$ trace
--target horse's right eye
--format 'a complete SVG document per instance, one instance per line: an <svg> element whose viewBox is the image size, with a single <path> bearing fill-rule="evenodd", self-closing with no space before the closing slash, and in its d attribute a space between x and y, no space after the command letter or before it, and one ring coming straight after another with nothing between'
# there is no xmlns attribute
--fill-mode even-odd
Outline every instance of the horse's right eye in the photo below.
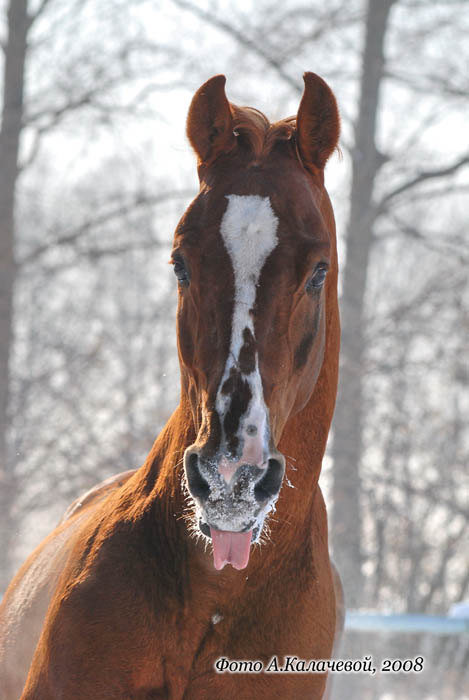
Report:
<svg viewBox="0 0 469 700"><path fill-rule="evenodd" d="M173 266L174 272L177 278L180 285L187 286L189 283L189 277L184 263L182 259L178 258L173 261Z"/></svg>

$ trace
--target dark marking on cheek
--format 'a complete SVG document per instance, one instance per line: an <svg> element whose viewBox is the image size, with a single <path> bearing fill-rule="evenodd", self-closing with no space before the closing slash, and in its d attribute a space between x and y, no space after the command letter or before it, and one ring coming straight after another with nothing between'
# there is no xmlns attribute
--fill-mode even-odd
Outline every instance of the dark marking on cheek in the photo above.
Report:
<svg viewBox="0 0 469 700"><path fill-rule="evenodd" d="M316 337L319 327L321 315L321 307L318 306L314 314L312 321L312 328L307 330L295 351L294 360L294 366L296 370L302 369L305 365L307 361Z"/></svg>
<svg viewBox="0 0 469 700"><path fill-rule="evenodd" d="M301 369L305 365L309 355L314 339L313 332L308 332L302 339L300 343L295 350L294 363L295 369Z"/></svg>
<svg viewBox="0 0 469 700"><path fill-rule="evenodd" d="M247 375L251 373L255 370L255 355L256 345L254 337L250 329L246 327L243 332L243 344L240 350L238 360L240 369L243 374Z"/></svg>
<svg viewBox="0 0 469 700"><path fill-rule="evenodd" d="M315 337L317 334L319 330L320 322L322 314L322 306L320 305L319 304L315 312L313 320L313 336Z"/></svg>

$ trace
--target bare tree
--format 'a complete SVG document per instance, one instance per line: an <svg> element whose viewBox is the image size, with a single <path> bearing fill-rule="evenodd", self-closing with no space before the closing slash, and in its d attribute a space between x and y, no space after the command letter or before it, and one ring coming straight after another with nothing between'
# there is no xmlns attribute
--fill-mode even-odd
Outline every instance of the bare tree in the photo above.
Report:
<svg viewBox="0 0 469 700"><path fill-rule="evenodd" d="M10 388L9 381L10 350L12 343L13 294L15 278L14 239L14 213L16 189L19 172L19 150L23 116L24 72L27 49L27 37L32 21L27 12L27 0L11 0L8 12L8 34L4 48L4 69L2 123L0 134L0 340L0 535L5 551L9 551L9 542L13 532L9 518L10 506L15 490L15 483L7 448L7 435ZM0 580L0 589L5 583Z"/></svg>
<svg viewBox="0 0 469 700"><path fill-rule="evenodd" d="M336 409L333 448L334 471L332 497L333 503L333 521L332 534L333 550L346 585L348 604L356 607L363 587L361 542L362 534L359 469L363 446L363 419L361 373L364 357L364 305L368 267L373 239L372 200L375 180L384 160L376 145L379 100L384 70L384 44L391 8L395 0L369 2L366 19L358 111L354 127L355 134L352 163L350 211L346 234L347 248L346 262L342 273L343 283L341 299L342 334L342 351L339 400Z"/></svg>
<svg viewBox="0 0 469 700"><path fill-rule="evenodd" d="M378 120L380 106L379 95L389 80L403 80L402 62L400 75L390 60L386 66L384 56L384 41L389 28L390 12L395 2L370 2L368 6L359 105L355 126L354 147L352 151L352 174L350 212L346 232L347 255L343 273L343 288L341 301L343 330L341 376L332 452L334 463L333 510L333 548L347 584L349 604L359 605L364 588L362 566L364 562L362 544L364 536L360 517L364 504L362 496L363 487L360 472L364 450L364 421L373 416L373 412L367 412L363 405L363 386L365 373L367 344L377 341L366 333L367 316L366 309L369 271L373 248L379 231L386 220L396 223L395 216L398 208L427 183L451 178L468 164L469 153L461 148L449 163L438 162L422 169L418 167L412 172L398 173L406 156L404 149L393 153L391 149L382 154L377 146ZM417 113L409 142L414 146L430 126ZM379 179L382 168L392 184L389 188L385 179ZM431 18L431 31L440 19L438 14ZM405 236L411 235L411 225L401 230ZM445 82L441 76L442 99L446 97L444 88ZM419 25L411 25L411 31L418 33ZM389 175L392 165L397 174Z"/></svg>

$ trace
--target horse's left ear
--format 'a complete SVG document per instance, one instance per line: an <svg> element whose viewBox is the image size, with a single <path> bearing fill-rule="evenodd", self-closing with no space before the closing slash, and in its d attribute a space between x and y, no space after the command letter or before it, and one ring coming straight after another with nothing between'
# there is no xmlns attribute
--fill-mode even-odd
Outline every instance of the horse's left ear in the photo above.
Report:
<svg viewBox="0 0 469 700"><path fill-rule="evenodd" d="M323 170L328 159L336 147L338 142L340 130L340 119L337 105L334 95L325 81L317 75L311 72L305 72L304 77L305 88L300 104L297 117L297 138L300 155L306 168Z"/></svg>
<svg viewBox="0 0 469 700"><path fill-rule="evenodd" d="M192 99L187 119L187 136L198 157L199 164L213 160L219 154L230 150L235 145L236 139L233 133L231 108L225 93L225 85L226 79L224 75L218 75L213 77L201 86Z"/></svg>

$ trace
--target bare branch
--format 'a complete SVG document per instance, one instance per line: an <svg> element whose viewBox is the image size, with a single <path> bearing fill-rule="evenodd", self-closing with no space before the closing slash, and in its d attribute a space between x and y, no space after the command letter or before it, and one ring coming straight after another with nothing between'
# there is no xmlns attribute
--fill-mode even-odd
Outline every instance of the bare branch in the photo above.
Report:
<svg viewBox="0 0 469 700"><path fill-rule="evenodd" d="M26 255L18 262L18 266L25 266L35 261L54 247L66 246L75 244L80 238L97 227L119 218L133 212L142 207L152 207L171 200L193 196L194 190L175 190L163 193L154 197L137 197L133 202L116 207L92 219L88 219L79 226L66 234L60 237L48 241ZM101 250L99 254L105 254L106 251ZM95 250L95 256L99 252Z"/></svg>
<svg viewBox="0 0 469 700"><path fill-rule="evenodd" d="M466 242L461 238L445 239L446 231L433 231L425 233L415 225L403 220L395 214L395 212L389 216L392 226L389 231L382 232L374 238L377 241L396 236L396 234L402 234L419 241L430 250L456 258L463 265L467 264L469 260L469 248Z"/></svg>
<svg viewBox="0 0 469 700"><path fill-rule="evenodd" d="M448 77L436 74L429 73L422 76L406 75L406 74L388 70L385 74L388 79L398 84L404 85L410 88L415 92L428 96L428 94L437 92L443 96L467 99L467 84L460 85L454 82L454 76Z"/></svg>
<svg viewBox="0 0 469 700"><path fill-rule="evenodd" d="M33 140L28 156L22 162L18 164L18 168L19 172L22 172L30 166L34 161L37 156L40 147L41 137L44 131L38 128L34 133Z"/></svg>
<svg viewBox="0 0 469 700"><path fill-rule="evenodd" d="M133 251L151 250L159 247L163 248L168 246L168 241L155 240L151 240L135 242L119 246L115 246L111 248L106 248L90 247L83 251L80 251L80 256L94 260L101 259L99 258L118 256Z"/></svg>
<svg viewBox="0 0 469 700"><path fill-rule="evenodd" d="M19 171L23 171L31 165L38 153L42 136L51 131L61 123L70 113L87 107L106 116L110 113L133 114L146 99L154 92L162 90L175 89L186 86L184 81L173 81L169 84L152 82L146 85L126 104L109 106L101 101L103 92L114 87L115 81L111 80L106 83L89 90L81 96L67 102L54 110L37 111L25 116L23 120L23 125L34 130L33 142L28 156L18 166Z"/></svg>
<svg viewBox="0 0 469 700"><path fill-rule="evenodd" d="M408 181L403 183L393 190L384 195L376 208L376 217L385 211L389 202L400 195L420 185L429 180L448 176L453 174L469 163L469 153L466 153L454 163L446 167L428 171L421 171Z"/></svg>
<svg viewBox="0 0 469 700"><path fill-rule="evenodd" d="M94 97L101 94L103 87L102 85L97 85L77 98L76 98L65 103L60 107L53 110L45 111L40 111L30 114L26 114L23 122L24 126L31 126L36 122L40 122L41 120L48 119L48 122L38 127L43 133L53 128L70 112L91 104Z"/></svg>
<svg viewBox="0 0 469 700"><path fill-rule="evenodd" d="M41 1L37 9L33 14L29 15L29 27L33 26L32 25L44 11L51 1L52 0L41 0Z"/></svg>
<svg viewBox="0 0 469 700"><path fill-rule="evenodd" d="M454 495L446 495L442 493L441 488L432 490L432 486L428 485L427 487L421 488L416 487L411 484L392 477L384 477L380 471L378 478L381 485L385 484L387 488L393 487L409 493L413 496L421 498L437 505L444 505L452 515L461 515L466 521L469 516L469 509L463 502L459 503L455 500ZM371 493L375 488L375 484L371 482L368 487Z"/></svg>
<svg viewBox="0 0 469 700"><path fill-rule="evenodd" d="M301 87L299 83L288 75L282 66L282 62L270 55L263 47L263 43L255 41L247 37L245 33L237 29L231 24L216 16L210 12L199 7L186 0L173 0L173 3L182 9L190 12L204 21L227 34L237 41L241 45L248 49L254 54L263 59L270 67L274 69L278 76L297 93L301 93Z"/></svg>

